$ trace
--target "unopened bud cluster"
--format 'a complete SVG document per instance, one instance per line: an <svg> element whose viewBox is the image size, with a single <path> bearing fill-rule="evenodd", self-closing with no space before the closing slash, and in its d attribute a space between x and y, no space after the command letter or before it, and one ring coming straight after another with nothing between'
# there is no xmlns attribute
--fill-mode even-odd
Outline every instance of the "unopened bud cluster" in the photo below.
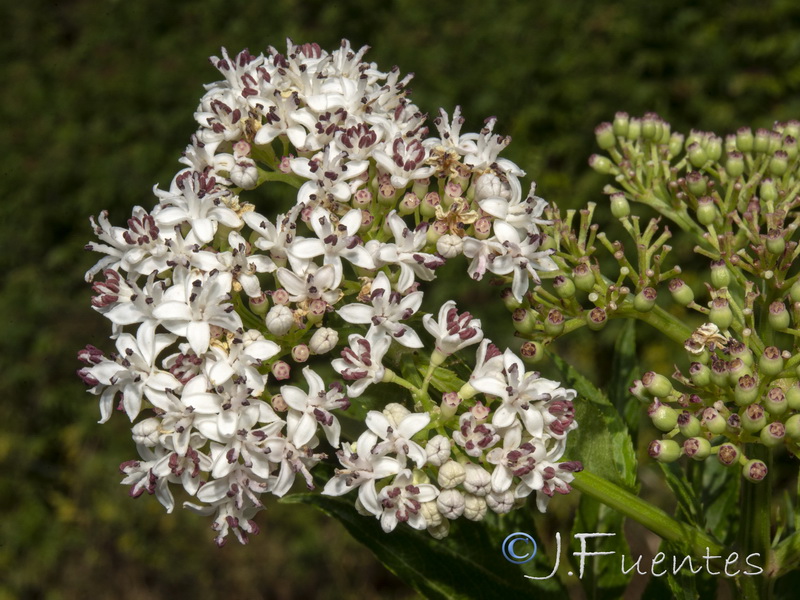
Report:
<svg viewBox="0 0 800 600"><path fill-rule="evenodd" d="M176 486L191 498L183 505L213 517L218 545L232 532L242 543L259 530L252 517L263 508L263 494L285 495L298 477L313 489L316 464L336 459L336 469L322 491L330 496L356 492L358 509L378 519L387 532L403 522L441 538L454 518L482 519L488 510L502 514L533 493L542 511L554 493L566 493L579 462L559 462L574 423L573 391L525 370L522 360L510 351L502 353L483 337L480 321L446 301L436 316L421 311L425 286L447 260L465 255L470 279L480 279L488 272L510 284L508 303L523 310L514 319L519 331L537 327L534 315L523 307L531 281L558 268L541 236L546 202L521 188L522 169L499 155L511 140L493 133L494 118L478 133L462 133L463 118L457 108L451 120L443 110L434 122L439 137L429 136L424 117L408 97L408 77L382 72L346 43L330 54L314 44L290 44L285 55L272 48L264 55L240 54L211 59L223 79L208 86L195 114L199 127L168 190L154 190L159 202L151 212L137 206L125 227L112 226L105 211L92 224L99 241L86 246L105 255L87 274L95 292L92 307L111 321L116 354L87 346L78 356L87 365L78 373L100 400L101 422L120 409L129 417L139 457L121 466L132 495L155 494L170 512ZM342 440L340 419L363 394L382 409L367 411L360 436L353 443ZM295 201L288 207L275 206L272 193L250 193L265 184L295 187ZM445 363L454 354L476 366L459 377ZM548 330L556 336L566 324L555 311L549 315Z"/></svg>

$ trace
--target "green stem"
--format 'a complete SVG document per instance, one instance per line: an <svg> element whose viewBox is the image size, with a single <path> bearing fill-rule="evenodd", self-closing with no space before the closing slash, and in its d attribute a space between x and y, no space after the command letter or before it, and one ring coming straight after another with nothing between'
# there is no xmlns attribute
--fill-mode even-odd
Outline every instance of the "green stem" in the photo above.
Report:
<svg viewBox="0 0 800 600"><path fill-rule="evenodd" d="M771 451L760 444L751 444L746 447L748 458L758 458L764 461L768 469L767 477L759 482L742 481L740 490L739 509L741 517L738 538L739 551L743 557L757 553L766 570L772 561L771 539L770 534L771 526L772 470ZM740 578L740 589L743 600L768 600L772 598L773 577L763 574L758 576Z"/></svg>
<svg viewBox="0 0 800 600"><path fill-rule="evenodd" d="M651 310L647 312L640 312L633 309L633 303L626 301L625 305L617 312L617 315L623 315L632 317L645 322L657 329L674 341L682 346L687 339L691 337L693 330L684 323L660 307L656 306Z"/></svg>
<svg viewBox="0 0 800 600"><path fill-rule="evenodd" d="M688 545L697 556L702 556L707 553L722 554L723 547L709 535L693 527L675 520L665 512L622 488L590 472L584 471L576 474L571 484L575 488L643 525L664 539Z"/></svg>

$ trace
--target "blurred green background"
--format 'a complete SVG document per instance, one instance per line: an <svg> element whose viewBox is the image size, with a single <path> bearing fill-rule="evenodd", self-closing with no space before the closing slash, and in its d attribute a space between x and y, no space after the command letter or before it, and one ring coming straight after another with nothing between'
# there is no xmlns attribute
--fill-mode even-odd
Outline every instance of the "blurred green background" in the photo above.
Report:
<svg viewBox="0 0 800 600"><path fill-rule="evenodd" d="M119 482L117 465L135 454L124 418L99 427L97 404L75 375L77 350L89 342L110 351L107 323L89 308L90 290L82 275L96 260L81 249L90 238L88 217L108 208L113 223L122 223L134 205L153 206L152 185L168 185L194 126L192 115L205 83L218 78L206 59L224 45L233 53L248 46L254 54L271 45L281 48L286 37L333 49L343 37L372 47L367 60L416 74L413 99L427 113L461 104L469 130L477 130L488 115L498 116L497 131L514 136L508 155L538 181L540 195L569 208L604 199L600 192L604 181L585 166L594 147L593 127L622 109L636 115L654 109L681 131L693 128L730 132L740 125L762 126L800 116L800 7L795 1L531 1L463 0L459 2L273 0L269 2L205 1L29 0L4 5L0 66L4 88L0 105L0 271L3 275L0 304L0 598L330 598L408 598L414 594L354 543L338 524L303 506L274 506L258 517L263 531L247 548L232 542L221 551L214 546L208 520L181 511L167 516L153 497L131 500Z"/></svg>

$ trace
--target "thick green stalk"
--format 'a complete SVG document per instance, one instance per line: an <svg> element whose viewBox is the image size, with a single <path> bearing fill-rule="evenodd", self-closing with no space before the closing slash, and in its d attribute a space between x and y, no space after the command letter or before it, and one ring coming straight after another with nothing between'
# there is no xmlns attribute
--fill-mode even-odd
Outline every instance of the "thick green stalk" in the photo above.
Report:
<svg viewBox="0 0 800 600"><path fill-rule="evenodd" d="M757 553L760 557L760 561L766 572L772 561L771 538L770 534L771 526L772 470L771 450L760 444L751 444L746 447L748 458L757 458L764 461L768 469L767 477L759 482L742 481L740 490L739 509L741 516L738 543L740 553L742 557ZM745 577L740 580L742 599L747 600L768 600L772 598L772 589L775 579L765 574L760 576Z"/></svg>
<svg viewBox="0 0 800 600"><path fill-rule="evenodd" d="M703 556L708 552L712 554L722 554L722 546L706 533L670 517L667 513L618 486L590 472L584 471L577 474L571 485L575 488L643 525L664 539L688 545L696 556Z"/></svg>

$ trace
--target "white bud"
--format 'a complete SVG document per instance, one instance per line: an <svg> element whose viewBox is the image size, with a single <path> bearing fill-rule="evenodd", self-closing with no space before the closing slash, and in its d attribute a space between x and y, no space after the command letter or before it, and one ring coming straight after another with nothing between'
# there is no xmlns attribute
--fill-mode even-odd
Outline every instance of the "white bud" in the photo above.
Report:
<svg viewBox="0 0 800 600"><path fill-rule="evenodd" d="M411 412L404 406L397 403L391 403L386 406L382 412L391 423L398 424Z"/></svg>
<svg viewBox="0 0 800 600"><path fill-rule="evenodd" d="M308 345L312 354L320 355L331 351L336 345L339 339L339 335L337 331L331 328L321 327L312 335Z"/></svg>
<svg viewBox="0 0 800 600"><path fill-rule="evenodd" d="M258 184L258 171L254 162L250 159L240 159L233 166L230 171L230 178L233 184L246 190L254 189Z"/></svg>
<svg viewBox="0 0 800 600"><path fill-rule="evenodd" d="M456 519L463 514L465 507L465 500L463 495L460 491L453 489L446 489L441 491L436 501L440 513L448 519Z"/></svg>
<svg viewBox="0 0 800 600"><path fill-rule="evenodd" d="M267 314L265 320L267 328L273 335L280 336L284 335L290 330L294 323L293 312L288 306L278 304L273 306Z"/></svg>
<svg viewBox="0 0 800 600"><path fill-rule="evenodd" d="M435 526L428 527L427 532L435 539L440 540L446 537L449 532L450 524L448 520L443 520L439 525Z"/></svg>
<svg viewBox="0 0 800 600"><path fill-rule="evenodd" d="M498 514L508 513L514 507L514 496L510 489L502 493L492 492L485 497L488 507L494 512Z"/></svg>
<svg viewBox="0 0 800 600"><path fill-rule="evenodd" d="M435 527L441 524L444 519L438 509L437 505L435 501L421 503L420 510L420 514L423 516L428 527Z"/></svg>
<svg viewBox="0 0 800 600"><path fill-rule="evenodd" d="M141 444L148 447L155 447L158 443L160 426L161 422L158 418L149 418L135 424L132 428L132 433L133 439L136 444Z"/></svg>
<svg viewBox="0 0 800 600"><path fill-rule="evenodd" d="M441 236L436 243L437 252L446 259L450 259L462 253L463 249L463 241L461 237L451 234L446 234Z"/></svg>
<svg viewBox="0 0 800 600"><path fill-rule="evenodd" d="M465 493L465 502L464 517L473 521L481 521L485 517L487 510L487 503L484 498Z"/></svg>
<svg viewBox="0 0 800 600"><path fill-rule="evenodd" d="M449 460L440 467L437 480L440 487L447 489L455 487L465 481L466 473L464 466L456 461L452 460Z"/></svg>
<svg viewBox="0 0 800 600"><path fill-rule="evenodd" d="M441 435L436 435L427 442L426 451L428 457L427 464L434 466L440 466L449 459L451 450L451 444L449 439Z"/></svg>
<svg viewBox="0 0 800 600"><path fill-rule="evenodd" d="M478 496L484 496L491 491L491 474L480 466L472 463L467 463L465 466L465 474L464 489L471 494Z"/></svg>
<svg viewBox="0 0 800 600"><path fill-rule="evenodd" d="M509 199L510 195L509 190L495 174L491 173L486 173L479 177L475 184L475 194L474 199L477 202L486 198L495 197Z"/></svg>

